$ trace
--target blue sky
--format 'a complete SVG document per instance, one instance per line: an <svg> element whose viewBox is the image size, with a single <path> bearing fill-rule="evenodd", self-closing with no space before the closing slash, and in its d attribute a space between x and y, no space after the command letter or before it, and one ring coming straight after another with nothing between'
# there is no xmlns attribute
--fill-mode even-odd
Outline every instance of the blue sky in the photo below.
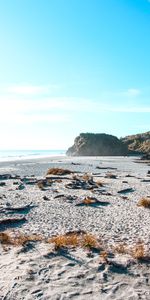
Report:
<svg viewBox="0 0 150 300"><path fill-rule="evenodd" d="M146 0L9 0L0 0L0 107L1 149L65 149L71 145L75 137L81 132L103 132L115 135L119 137L131 134L143 132L150 130L150 1Z"/></svg>

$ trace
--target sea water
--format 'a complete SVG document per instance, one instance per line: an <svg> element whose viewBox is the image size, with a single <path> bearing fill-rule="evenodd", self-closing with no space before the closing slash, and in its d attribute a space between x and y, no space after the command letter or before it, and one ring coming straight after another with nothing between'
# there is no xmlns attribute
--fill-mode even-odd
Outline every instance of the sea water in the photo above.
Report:
<svg viewBox="0 0 150 300"><path fill-rule="evenodd" d="M0 150L0 161L9 161L21 159L28 159L33 158L31 159L38 158L53 156L64 156L66 151L67 150Z"/></svg>

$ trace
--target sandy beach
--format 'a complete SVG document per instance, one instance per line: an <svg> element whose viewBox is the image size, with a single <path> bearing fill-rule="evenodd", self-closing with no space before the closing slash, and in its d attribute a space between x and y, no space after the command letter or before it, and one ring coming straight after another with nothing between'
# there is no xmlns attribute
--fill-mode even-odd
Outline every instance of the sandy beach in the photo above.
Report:
<svg viewBox="0 0 150 300"><path fill-rule="evenodd" d="M141 198L150 199L150 176L149 178L150 163L138 163L137 157L69 157L61 156L37 159L0 162L0 208L1 212L0 223L0 237L1 241L0 258L0 300L28 300L39 299L43 300L88 299L114 299L123 300L150 299L150 271L149 267L150 259L150 209L138 204ZM76 244L56 245L55 237L67 235L76 238ZM57 174L46 174L49 168L55 168L68 169L70 173L61 175ZM14 243L20 237L33 237L24 242ZM12 239L4 241L2 233L6 233Z"/></svg>

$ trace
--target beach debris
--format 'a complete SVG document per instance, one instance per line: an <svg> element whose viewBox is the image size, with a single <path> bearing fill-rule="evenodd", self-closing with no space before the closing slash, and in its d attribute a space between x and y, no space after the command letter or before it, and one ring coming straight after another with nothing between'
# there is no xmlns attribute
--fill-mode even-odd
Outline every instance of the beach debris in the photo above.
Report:
<svg viewBox="0 0 150 300"><path fill-rule="evenodd" d="M17 217L13 218L8 218L0 219L0 225L14 225L14 226L18 224L19 223L23 223L27 221L28 220L24 217Z"/></svg>
<svg viewBox="0 0 150 300"><path fill-rule="evenodd" d="M74 206L85 206L83 205L87 206L85 205L90 206L97 206L99 205L106 206L111 203L107 202L108 201L100 201L96 198L95 197L91 197L87 196L88 197L83 198L83 200L82 200Z"/></svg>
<svg viewBox="0 0 150 300"><path fill-rule="evenodd" d="M140 181L142 182L150 182L150 179L144 179L142 180Z"/></svg>
<svg viewBox="0 0 150 300"><path fill-rule="evenodd" d="M105 178L114 179L118 178L117 177L117 175L111 173L107 173L105 176Z"/></svg>
<svg viewBox="0 0 150 300"><path fill-rule="evenodd" d="M117 168L113 167L106 167L96 166L96 169L109 170L117 170Z"/></svg>
<svg viewBox="0 0 150 300"><path fill-rule="evenodd" d="M54 199L65 197L65 195L64 194L61 194L54 196Z"/></svg>
<svg viewBox="0 0 150 300"><path fill-rule="evenodd" d="M125 188L127 189L118 190L120 191L116 192L122 194L123 193L124 194L132 192L134 192L134 189L132 188Z"/></svg>
<svg viewBox="0 0 150 300"><path fill-rule="evenodd" d="M19 185L19 183L20 182L17 181L13 182L13 185Z"/></svg>
<svg viewBox="0 0 150 300"><path fill-rule="evenodd" d="M13 207L9 204L11 203L7 203L7 206L4 206L0 207L0 212L2 213L8 211L11 213L12 212L17 212L24 213L32 208L36 207L36 205L33 205L32 202L31 203L23 206L17 207Z"/></svg>
<svg viewBox="0 0 150 300"><path fill-rule="evenodd" d="M28 185L35 185L37 183L37 179L32 177L31 178L29 177L23 177L21 180L22 182Z"/></svg>
<svg viewBox="0 0 150 300"><path fill-rule="evenodd" d="M64 200L68 200L66 201L71 202L77 199L77 196L73 195L70 195L61 194L57 195L53 198L56 199L62 198Z"/></svg>
<svg viewBox="0 0 150 300"><path fill-rule="evenodd" d="M150 208L150 199L147 197L143 198L145 197L142 198L138 201L137 206L142 206L146 208Z"/></svg>
<svg viewBox="0 0 150 300"><path fill-rule="evenodd" d="M0 182L0 187L6 186L6 183L4 182Z"/></svg>
<svg viewBox="0 0 150 300"><path fill-rule="evenodd" d="M0 174L0 180L4 180L13 179L20 179L20 176L18 175L4 174Z"/></svg>
<svg viewBox="0 0 150 300"><path fill-rule="evenodd" d="M84 189L89 190L93 189L93 186L87 184L86 182L82 181L72 181L72 182L65 185L66 188L71 189Z"/></svg>
<svg viewBox="0 0 150 300"><path fill-rule="evenodd" d="M95 181L93 180L93 176L90 174L85 173L85 174L81 176L73 175L72 179L73 179L71 183L65 185L66 188L71 189L82 189L91 190L99 188L101 186L103 186L103 182L101 181Z"/></svg>
<svg viewBox="0 0 150 300"><path fill-rule="evenodd" d="M72 171L67 169L57 168L49 168L46 175L67 175L75 172Z"/></svg>
<svg viewBox="0 0 150 300"><path fill-rule="evenodd" d="M19 186L15 189L20 190L21 190L25 189L25 185L21 184L19 184Z"/></svg>
<svg viewBox="0 0 150 300"><path fill-rule="evenodd" d="M129 198L126 196L122 196L120 197L124 200L128 200Z"/></svg>
<svg viewBox="0 0 150 300"><path fill-rule="evenodd" d="M50 200L45 194L43 197L43 200L48 201Z"/></svg>
<svg viewBox="0 0 150 300"><path fill-rule="evenodd" d="M51 179L47 178L46 179L42 179L38 180L37 185L39 188L39 189L44 190L45 187L47 187L51 186L53 182L52 181Z"/></svg>

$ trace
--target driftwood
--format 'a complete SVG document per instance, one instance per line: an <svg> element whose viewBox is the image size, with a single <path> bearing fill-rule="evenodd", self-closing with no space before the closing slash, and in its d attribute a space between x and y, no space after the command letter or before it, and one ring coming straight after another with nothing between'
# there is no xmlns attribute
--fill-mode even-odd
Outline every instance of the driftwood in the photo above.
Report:
<svg viewBox="0 0 150 300"><path fill-rule="evenodd" d="M117 192L119 193L123 193L124 194L125 193L134 192L134 189L132 188L126 188L128 189L123 189Z"/></svg>
<svg viewBox="0 0 150 300"><path fill-rule="evenodd" d="M105 201L101 201L94 197L85 197L83 200L76 204L74 205L77 206L100 206L98 205L106 206L110 204L109 202Z"/></svg>
<svg viewBox="0 0 150 300"><path fill-rule="evenodd" d="M9 206L1 207L0 210L1 213L8 211L13 212L23 212L32 208L36 206L32 204L32 201L31 203L24 206L16 207Z"/></svg>
<svg viewBox="0 0 150 300"><path fill-rule="evenodd" d="M104 167L96 166L96 169L109 170L109 169L112 170L117 170L117 168L113 167Z"/></svg>
<svg viewBox="0 0 150 300"><path fill-rule="evenodd" d="M4 174L0 174L0 180L4 180L13 179L20 179L20 176L18 175Z"/></svg>
<svg viewBox="0 0 150 300"><path fill-rule="evenodd" d="M144 179L142 180L140 181L142 182L150 182L150 179Z"/></svg>

